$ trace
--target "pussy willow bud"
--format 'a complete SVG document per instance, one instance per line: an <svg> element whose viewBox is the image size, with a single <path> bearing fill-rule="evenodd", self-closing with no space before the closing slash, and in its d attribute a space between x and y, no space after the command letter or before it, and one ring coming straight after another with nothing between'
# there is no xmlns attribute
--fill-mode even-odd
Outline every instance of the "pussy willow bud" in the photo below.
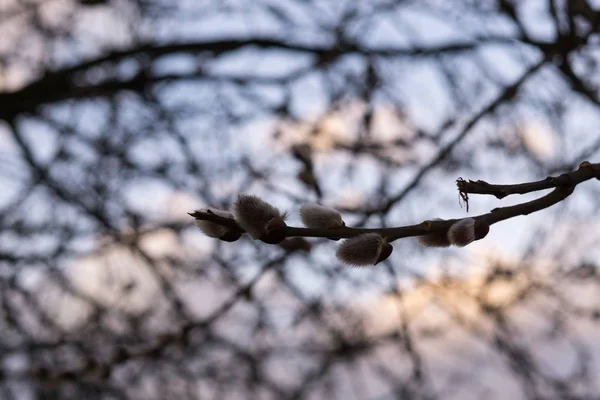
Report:
<svg viewBox="0 0 600 400"><path fill-rule="evenodd" d="M251 236L255 239L265 240L268 243L278 243L285 239L285 230L286 226L284 220L286 217L286 213L281 213L278 209L264 201L258 197L253 195L240 194L234 206L234 212L236 220L241 227Z"/></svg>
<svg viewBox="0 0 600 400"><path fill-rule="evenodd" d="M393 250L392 245L387 242L383 237L376 233L367 233L344 240L337 251L337 258L341 261L352 266L368 266L375 265L389 257Z"/></svg>
<svg viewBox="0 0 600 400"><path fill-rule="evenodd" d="M261 235L259 239L263 242L271 244L278 244L286 239L286 230L287 226L284 221L285 215L280 216L282 217L274 217L267 223L264 234Z"/></svg>
<svg viewBox="0 0 600 400"><path fill-rule="evenodd" d="M312 246L307 240L302 237L292 237L285 240L278 244L278 246L290 252L302 251L303 252L308 252L311 250Z"/></svg>
<svg viewBox="0 0 600 400"><path fill-rule="evenodd" d="M466 218L458 221L451 226L448 231L447 236L448 239L451 244L456 246L463 247L473 242L473 241L481 239L487 235L490 228L488 223L480 219Z"/></svg>
<svg viewBox="0 0 600 400"><path fill-rule="evenodd" d="M332 229L344 226L344 222L341 215L337 210L316 204L306 204L301 207L300 212L301 219L305 226L311 228L317 228Z"/></svg>
<svg viewBox="0 0 600 400"><path fill-rule="evenodd" d="M232 230L225 226L215 222L204 220L196 219L196 223L205 235L211 237L220 239L224 237L231 236ZM212 208L210 209L203 209L197 210L197 212L204 213L211 213L221 217L230 219L234 219L233 214L227 211Z"/></svg>
<svg viewBox="0 0 600 400"><path fill-rule="evenodd" d="M427 247L449 247L451 243L450 242L447 235L447 231L442 231L438 232L434 232L426 235L420 236L417 239L420 245ZM431 221L442 221L444 219L436 218Z"/></svg>

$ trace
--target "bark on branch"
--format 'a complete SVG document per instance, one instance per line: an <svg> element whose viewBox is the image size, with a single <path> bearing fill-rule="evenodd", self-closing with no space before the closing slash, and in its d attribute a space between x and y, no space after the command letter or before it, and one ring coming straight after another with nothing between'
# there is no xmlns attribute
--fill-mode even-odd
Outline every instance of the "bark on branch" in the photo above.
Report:
<svg viewBox="0 0 600 400"><path fill-rule="evenodd" d="M464 199L468 200L468 194L490 194L500 198L504 197L510 194L523 194L535 191L554 188L549 194L534 200L511 206L496 208L487 213L472 217L473 219L484 221L489 225L522 215L527 215L550 207L567 198L574 190L577 185L593 178L600 178L600 164L592 164L584 161L577 170L554 177L549 177L541 181L510 185L493 185L483 181L466 181L462 179L457 180L457 186ZM377 233L391 242L401 238L420 236L438 232L445 232L460 219L425 221L418 224L398 227L382 228L361 228L345 226L333 229L309 228L286 226L286 237L315 237L335 239L348 238L367 233ZM222 217L209 212L196 211L189 214L197 220L205 220L224 225L235 230L244 231L234 220Z"/></svg>

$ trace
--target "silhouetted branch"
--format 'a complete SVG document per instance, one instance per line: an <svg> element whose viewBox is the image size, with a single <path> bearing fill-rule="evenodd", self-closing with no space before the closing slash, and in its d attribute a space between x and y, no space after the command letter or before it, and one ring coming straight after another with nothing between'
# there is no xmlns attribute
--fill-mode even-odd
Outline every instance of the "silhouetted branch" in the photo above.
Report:
<svg viewBox="0 0 600 400"><path fill-rule="evenodd" d="M506 184L502 185L496 184L490 184L481 180L475 181L460 178L456 181L459 192L469 194L477 194L492 195L499 199L501 199L509 195L518 194L525 194L537 191L568 186L574 186L595 177L600 178L600 164L592 164L588 162L583 162L577 170L554 177L548 177L539 181L517 184Z"/></svg>
<svg viewBox="0 0 600 400"><path fill-rule="evenodd" d="M495 208L489 213L479 215L471 218L482 221L489 225L518 216L530 214L552 206L568 197L574 190L577 185L593 178L600 178L600 164L592 164L588 162L583 162L578 170L555 177L549 177L544 180L530 183L511 185L491 185L482 181L466 181L462 179L457 180L458 189L462 193L492 194L499 198L516 193L522 194L550 188L557 188L549 194L535 200L507 207ZM338 228L305 228L286 226L285 237L315 237L336 239L349 238L368 233L376 233L385 238L389 242L408 237L425 235L438 232L445 232L460 219L425 221L415 225L386 228L357 228L345 226ZM229 227L237 231L244 232L244 229L237 224L234 219L221 217L211 212L195 211L188 214L198 220L206 220Z"/></svg>

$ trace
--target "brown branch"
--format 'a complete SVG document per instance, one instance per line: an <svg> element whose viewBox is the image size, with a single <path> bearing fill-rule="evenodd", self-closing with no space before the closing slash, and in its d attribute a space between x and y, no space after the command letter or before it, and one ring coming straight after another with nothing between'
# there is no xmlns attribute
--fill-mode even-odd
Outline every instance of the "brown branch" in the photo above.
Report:
<svg viewBox="0 0 600 400"><path fill-rule="evenodd" d="M577 170L540 181L513 185L492 185L482 181L466 181L459 179L457 184L461 193L486 194L492 194L500 198L509 194L523 193L552 188L556 188L552 192L540 198L528 202L506 207L496 208L488 213L472 217L476 220L482 220L489 225L518 216L530 214L550 207L567 198L574 190L578 184L593 178L600 178L600 164L592 164L584 161ZM286 237L314 237L336 239L348 238L367 233L377 233L384 237L390 242L402 238L426 235L431 233L447 231L452 225L461 219L453 219L438 221L425 221L418 224L400 227L380 228L357 228L345 226L334 229L316 228L286 227ZM210 212L196 211L188 214L198 220L205 220L221 224L237 231L245 232L233 219L221 217Z"/></svg>
<svg viewBox="0 0 600 400"><path fill-rule="evenodd" d="M223 54L249 48L286 51L311 54L315 56L317 66L334 62L343 55L352 54L374 55L384 57L412 57L436 55L443 53L453 53L473 50L483 45L503 43L508 44L520 43L518 38L486 37L463 43L456 43L440 46L407 48L395 47L364 48L350 43L325 45L321 44L301 44L278 39L259 38L214 40L185 43L159 44L143 44L129 49L113 51L102 56L62 69L47 71L38 79L13 92L0 92L0 119L10 119L22 113L34 112L39 106L71 99L102 97L111 95L121 90L142 91L153 83L167 81L170 77L155 77L147 75L147 63L152 62L162 57L181 54L202 55L217 57ZM93 68L115 66L124 61L138 59L140 71L133 78L125 80L114 79L105 81L98 84L86 82L85 72ZM187 77L202 77L205 73L201 69L196 75ZM251 78L260 81L261 77Z"/></svg>
<svg viewBox="0 0 600 400"><path fill-rule="evenodd" d="M473 181L460 178L456 181L459 190L461 194L477 194L492 195L499 199L501 199L509 195L518 194L525 194L537 191L556 188L578 184L594 177L600 177L600 164L592 164L588 162L582 162L577 170L554 177L548 177L542 180L519 184L507 184L501 185L488 183L482 180Z"/></svg>

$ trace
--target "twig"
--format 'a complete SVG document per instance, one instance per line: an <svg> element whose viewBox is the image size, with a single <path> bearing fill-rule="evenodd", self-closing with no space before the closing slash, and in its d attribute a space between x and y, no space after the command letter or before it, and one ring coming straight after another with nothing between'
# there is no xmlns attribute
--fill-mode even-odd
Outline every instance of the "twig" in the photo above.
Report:
<svg viewBox="0 0 600 400"><path fill-rule="evenodd" d="M576 185L591 178L600 176L600 164L592 164L588 162L582 162L577 170L554 177L548 177L542 180L519 184L500 185L490 184L482 180L472 181L473 180L466 181L460 177L456 182L461 195L472 194L477 194L492 195L499 199L501 199L509 195L518 194L525 194L537 191L567 186Z"/></svg>
<svg viewBox="0 0 600 400"><path fill-rule="evenodd" d="M483 181L466 181L460 178L456 181L460 194L489 194L501 198L511 194L522 194L540 190L555 188L552 192L538 199L511 206L496 208L487 213L472 217L473 219L485 221L489 225L518 216L531 214L549 207L567 198L574 190L577 185L593 178L600 178L600 164L592 164L588 162L582 162L577 170L554 177L549 177L543 180L534 182L510 185L493 185ZM337 239L348 238L367 233L377 233L386 238L389 243L401 238L426 235L431 233L446 231L456 222L461 219L445 220L425 221L418 224L399 227L381 228L358 228L345 226L333 229L315 228L307 228L287 226L286 231L286 237L315 237ZM232 219L224 218L209 212L196 211L188 214L198 220L205 220L221 224L244 233L244 230Z"/></svg>

